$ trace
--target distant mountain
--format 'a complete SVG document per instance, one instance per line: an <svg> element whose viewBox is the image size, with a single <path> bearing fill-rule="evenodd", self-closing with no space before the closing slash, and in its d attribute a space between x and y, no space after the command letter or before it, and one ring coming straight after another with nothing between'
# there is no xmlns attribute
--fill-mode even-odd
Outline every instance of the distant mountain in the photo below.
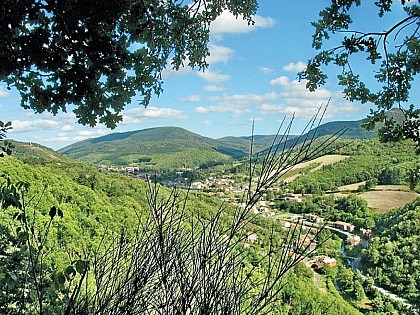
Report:
<svg viewBox="0 0 420 315"><path fill-rule="evenodd" d="M159 127L141 130L111 134L78 142L59 150L61 154L99 164L113 164L120 165L139 164L145 167L163 168L196 167L211 161L221 162L243 157L249 154L251 141L250 136L236 137L225 137L218 139L205 137L178 127ZM361 127L362 121L342 121L340 122L331 122L321 125L316 131L312 130L309 133L310 137L315 131L318 136L331 135L344 128L348 130L342 138L370 138L375 136L376 132L368 132ZM276 135L254 135L254 152L262 151L272 145ZM289 144L294 143L295 135L289 135ZM282 137L278 136L277 143Z"/></svg>
<svg viewBox="0 0 420 315"><path fill-rule="evenodd" d="M159 127L141 130L119 133L115 133L104 136L75 143L60 150L58 152L62 154L100 164L114 164L118 165L139 164L145 167L153 167L157 168L164 167L195 167L210 161L225 161L246 155L241 146L238 147L226 145L223 141L216 140L199 135L178 127Z"/></svg>

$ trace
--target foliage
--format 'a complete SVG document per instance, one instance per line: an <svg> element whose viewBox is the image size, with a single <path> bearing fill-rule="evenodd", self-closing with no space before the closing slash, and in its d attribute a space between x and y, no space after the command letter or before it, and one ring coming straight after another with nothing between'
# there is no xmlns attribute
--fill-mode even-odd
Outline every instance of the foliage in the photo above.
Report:
<svg viewBox="0 0 420 315"><path fill-rule="evenodd" d="M331 5L320 12L320 20L312 23L315 29L312 46L316 49L321 51L309 61L306 69L299 74L300 79L307 79L307 87L312 91L321 85L325 84L327 76L321 67L333 64L342 69L338 76L339 84L343 86L346 99L353 101L369 102L374 104L378 107L371 111L371 115L366 121L365 126L371 130L377 122L383 122L380 132L381 140L392 141L404 138L411 139L416 145L418 153L420 149L420 110L413 105L406 105L410 100L410 92L412 84L420 70L419 62L420 52L419 28L420 24L420 6L404 0L399 1L387 0L375 1L380 18L391 12L393 3L402 5L406 14L404 18L385 30L373 31L349 31L353 21L352 15L356 15L356 7L362 6L358 11L366 9L361 4L368 1L354 0L348 1L331 1ZM377 89L376 82L369 87L361 78L359 74L351 64L354 55L365 55L367 62L373 65L376 80L381 86ZM340 40L341 44L329 49L321 50L326 41L334 42L334 38ZM387 115L386 111L391 110L395 105L402 111L395 111ZM392 116L396 113L401 114L405 117L401 120Z"/></svg>
<svg viewBox="0 0 420 315"><path fill-rule="evenodd" d="M94 126L99 122L113 129L122 119L121 112L137 93L142 105L147 106L153 93L158 94L162 91L161 71L167 66L167 61L171 57L171 68L178 69L184 65L204 69L207 65L205 59L208 55L209 24L226 9L252 24L251 16L255 13L257 5L255 0L249 0L241 2L220 0L216 1L193 1L187 4L179 0L163 1L153 0L145 1L131 0L112 2L104 0L89 2L77 0L53 2L32 0L22 1L7 0L0 3L0 12L2 40L0 44L0 80L17 89L21 95L21 104L26 110L30 108L39 113L46 111L54 113L67 110L70 104L77 106L73 111L81 124Z"/></svg>
<svg viewBox="0 0 420 315"><path fill-rule="evenodd" d="M346 155L351 155L351 157L338 163L332 165L324 166L322 172L311 172L302 175L290 184L290 188L297 191L305 186L305 193L318 193L336 189L340 186L357 183L363 181L376 179L380 183L404 184L409 181L410 173L415 166L418 158L409 141L389 144L381 143L375 139L369 140L356 140L349 142L336 152Z"/></svg>
<svg viewBox="0 0 420 315"><path fill-rule="evenodd" d="M367 273L382 285L413 302L419 301L420 293L420 275L418 265L420 259L418 247L420 243L420 199L418 199L400 210L388 214L378 221L376 228L378 235L370 241L369 248L364 251L363 256L363 263L366 268Z"/></svg>
<svg viewBox="0 0 420 315"><path fill-rule="evenodd" d="M0 121L0 158L5 156L5 154L8 155L12 154L11 153L12 146L10 142L6 141L2 141L6 138L6 135L7 131L11 129L11 122L4 123L3 121Z"/></svg>

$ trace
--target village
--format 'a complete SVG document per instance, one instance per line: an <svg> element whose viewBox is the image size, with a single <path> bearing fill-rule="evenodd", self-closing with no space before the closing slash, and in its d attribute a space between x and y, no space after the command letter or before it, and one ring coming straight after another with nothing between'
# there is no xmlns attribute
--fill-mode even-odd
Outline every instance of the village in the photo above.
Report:
<svg viewBox="0 0 420 315"><path fill-rule="evenodd" d="M289 192L287 188L287 182L282 181L279 185L272 185L262 197L250 210L251 214L278 221L286 229L302 228L305 233L301 235L296 250L289 249L288 255L294 260L301 255L305 256L303 260L306 266L319 271L327 266L331 268L337 266L337 259L324 254L315 238L320 229L327 229L339 236L343 241L343 248L346 244L350 249L366 243L372 235L372 230L362 228L356 232L353 224L341 221L328 222L321 216L309 213L299 214L286 213L275 208L275 200L281 200L297 204L302 203L304 198L312 197L312 194L300 194ZM160 181L165 187L173 187L206 193L219 198L235 206L242 207L246 206L241 201L244 194L248 188L248 183L237 178L234 174L217 174L213 173L200 180L191 181L190 178L184 176L187 171L191 173L192 169L183 169L175 172L173 176ZM122 173L148 182L153 175L148 172L142 172L137 166L113 166L99 165L102 170ZM258 244L260 241L258 233L249 230L243 243L244 248L249 248L254 244Z"/></svg>

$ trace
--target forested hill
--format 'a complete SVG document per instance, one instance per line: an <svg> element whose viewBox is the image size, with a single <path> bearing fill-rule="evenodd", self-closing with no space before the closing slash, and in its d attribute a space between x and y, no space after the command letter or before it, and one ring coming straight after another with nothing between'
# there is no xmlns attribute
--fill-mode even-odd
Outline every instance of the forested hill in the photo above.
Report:
<svg viewBox="0 0 420 315"><path fill-rule="evenodd" d="M37 201L35 208L31 207L29 212L36 214L37 228L41 229L50 216L49 209L54 206L60 209L65 216L54 221L49 234L52 249L46 261L54 260L59 269L66 265L67 253L75 256L89 248L97 249L104 235L111 237L112 231L117 231L124 227L129 232L135 229L138 216L143 219L149 208L146 198L148 189L147 184L139 180L112 173L100 172L90 164L57 155L59 159L51 158L50 150L40 147L17 144L19 153L13 156L0 159L0 174L7 174L13 184L21 180L29 182L28 198L33 196ZM313 273L302 265L298 266L287 274L282 283L283 288L274 314L284 315L319 314L318 310L323 310L322 314L331 315L352 315L361 314L331 288L331 292L326 288L320 291L314 284ZM206 219L220 206L220 200L200 193L191 193L187 203L187 211ZM267 220L261 219L254 222L253 228L258 234L261 241L268 242L271 225ZM13 225L14 208L7 208L0 213L0 228L5 229ZM264 254L264 246L258 243L250 247L249 260L243 262L247 265L252 261L258 261ZM16 262L11 258L0 263L0 272L6 271L15 276ZM8 250L8 239L0 243L0 252ZM223 220L229 220L229 207L227 206L223 214ZM4 276L0 281L2 288L5 282L12 278ZM169 192L162 187L160 196L167 196ZM16 272L16 282L23 280L21 274ZM17 286L12 292L17 292L21 287ZM0 302L0 314L3 307ZM4 238L10 237L5 233ZM34 147L39 148L31 152Z"/></svg>
<svg viewBox="0 0 420 315"><path fill-rule="evenodd" d="M168 167L196 167L211 161L225 161L235 158L241 158L248 154L250 146L250 136L238 137L226 137L218 139L213 139L199 135L178 127L160 127L141 130L112 134L75 143L60 150L58 152L65 155L99 164L108 164L125 165L142 163L143 167L163 168ZM317 128L316 136L332 135L343 129L347 130L343 138L371 138L375 136L375 132L368 132L361 127L362 121L343 121L325 123ZM275 139L275 135L254 135L254 152L262 151L271 145ZM291 135L287 138L292 142L296 136ZM312 130L308 133L310 137L316 131Z"/></svg>

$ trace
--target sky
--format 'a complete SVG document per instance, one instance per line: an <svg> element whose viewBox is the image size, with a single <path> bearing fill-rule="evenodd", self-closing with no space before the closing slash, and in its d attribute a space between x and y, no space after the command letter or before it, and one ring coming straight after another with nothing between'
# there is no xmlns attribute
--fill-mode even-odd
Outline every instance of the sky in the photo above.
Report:
<svg viewBox="0 0 420 315"><path fill-rule="evenodd" d="M136 97L123 111L123 121L113 131L100 124L94 128L79 125L73 113L60 113L55 116L48 113L36 114L32 111L21 108L19 94L14 90L8 91L5 84L0 83L0 120L12 122L13 129L8 132L8 138L25 142L38 143L56 150L78 141L111 133L137 130L163 126L178 126L207 137L242 136L251 134L253 121L255 125L255 134L275 134L282 119L296 115L292 133L299 133L320 106L331 100L323 122L342 120L357 120L365 118L373 106L369 104L352 103L345 100L335 77L340 69L332 67L327 70L329 77L326 85L313 92L306 91L305 82L297 81L297 73L305 68L307 60L317 53L311 46L312 27L310 22L318 20L318 14L331 1L321 0L280 1L276 0L260 0L257 14L254 18L255 24L251 26L226 11L211 25L209 68L204 72L185 68L175 71L167 69L161 74L164 80L163 93L158 97L154 97L147 108L142 107ZM366 7L352 12L356 30L382 31L404 15L400 4L396 4L391 15L379 20L373 7ZM363 80L372 83L373 73L364 59L354 59L351 64L361 72ZM410 103L419 105L420 93L420 83L418 79L413 84Z"/></svg>

